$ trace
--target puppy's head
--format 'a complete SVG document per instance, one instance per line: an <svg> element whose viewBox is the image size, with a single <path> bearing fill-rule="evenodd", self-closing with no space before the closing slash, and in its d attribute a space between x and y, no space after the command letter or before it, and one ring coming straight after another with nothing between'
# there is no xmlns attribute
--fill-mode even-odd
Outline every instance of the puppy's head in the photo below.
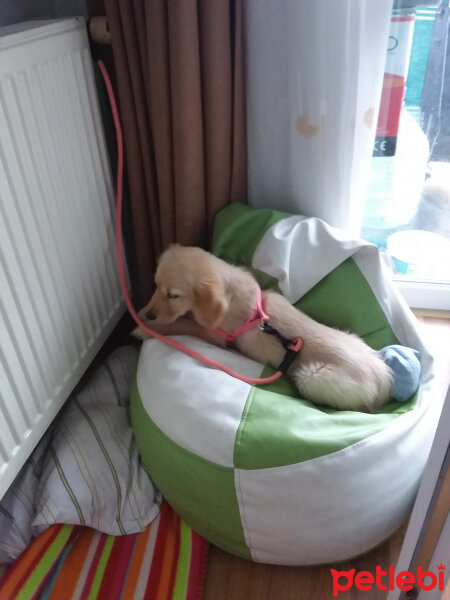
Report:
<svg viewBox="0 0 450 600"><path fill-rule="evenodd" d="M228 301L225 294L224 283L220 273L220 261L200 248L188 247L173 245L166 250L160 258L155 277L156 290L145 310L147 318L154 319L161 323L170 323L187 313L192 313L193 317L198 323L206 328L216 328L223 320L228 308Z"/></svg>

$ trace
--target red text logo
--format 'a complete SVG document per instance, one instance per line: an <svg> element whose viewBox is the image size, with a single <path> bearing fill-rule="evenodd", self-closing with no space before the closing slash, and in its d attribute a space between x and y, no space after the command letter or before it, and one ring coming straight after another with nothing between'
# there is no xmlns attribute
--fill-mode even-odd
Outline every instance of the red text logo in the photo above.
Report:
<svg viewBox="0 0 450 600"><path fill-rule="evenodd" d="M357 572L353 569L346 571L340 571L335 569L331 569L331 573L333 581L333 597L337 597L340 592L350 590L353 586L362 591L370 591L374 586L381 591L392 591L396 589L403 591L407 591L412 590L415 584L422 590L429 591L437 588L443 592L445 581L444 573L446 565L441 564L437 566L438 572L438 576L432 571L423 570L421 566L418 566L416 575L409 571L402 571L396 574L394 566L390 566L387 571L382 569L380 565L377 566L374 574L368 571L361 571Z"/></svg>

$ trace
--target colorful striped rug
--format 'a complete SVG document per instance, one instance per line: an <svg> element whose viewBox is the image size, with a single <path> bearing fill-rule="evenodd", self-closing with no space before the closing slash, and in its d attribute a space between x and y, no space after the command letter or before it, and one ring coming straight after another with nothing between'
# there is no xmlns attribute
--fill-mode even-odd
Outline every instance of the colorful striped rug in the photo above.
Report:
<svg viewBox="0 0 450 600"><path fill-rule="evenodd" d="M86 527L69 525L53 525L34 541L14 564L9 569L0 581L0 600L145 600L195 600L200 598L207 556L207 542L186 525L167 503L163 502L159 517L142 532L138 534L121 536L111 536Z"/></svg>

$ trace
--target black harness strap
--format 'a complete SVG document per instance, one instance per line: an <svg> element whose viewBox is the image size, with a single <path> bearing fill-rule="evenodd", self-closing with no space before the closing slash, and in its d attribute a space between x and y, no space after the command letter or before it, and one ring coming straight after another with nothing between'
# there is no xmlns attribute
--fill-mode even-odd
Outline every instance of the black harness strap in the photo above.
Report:
<svg viewBox="0 0 450 600"><path fill-rule="evenodd" d="M279 331L268 322L263 322L260 326L261 331L278 339L286 351L284 357L277 370L285 374L301 350L302 342L300 339L295 342L284 337Z"/></svg>

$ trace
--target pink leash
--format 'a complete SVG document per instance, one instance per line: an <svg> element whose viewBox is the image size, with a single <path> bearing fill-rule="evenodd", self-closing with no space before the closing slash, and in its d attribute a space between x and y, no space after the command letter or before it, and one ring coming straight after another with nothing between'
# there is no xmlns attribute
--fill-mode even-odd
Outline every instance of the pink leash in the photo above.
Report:
<svg viewBox="0 0 450 600"><path fill-rule="evenodd" d="M122 219L123 181L123 139L120 121L117 107L110 79L103 62L99 60L98 64L104 80L108 94L114 121L116 132L118 158L117 171L116 228L116 249L118 269L120 283L127 308L137 325L149 335L170 346L194 358L205 365L221 370L233 377L252 385L260 385L272 383L278 379L283 374L280 370L271 376L266 378L254 378L246 377L236 372L224 365L206 357L183 345L156 332L151 329L140 319L133 306L128 292L126 280L122 249L123 248L121 223Z"/></svg>

